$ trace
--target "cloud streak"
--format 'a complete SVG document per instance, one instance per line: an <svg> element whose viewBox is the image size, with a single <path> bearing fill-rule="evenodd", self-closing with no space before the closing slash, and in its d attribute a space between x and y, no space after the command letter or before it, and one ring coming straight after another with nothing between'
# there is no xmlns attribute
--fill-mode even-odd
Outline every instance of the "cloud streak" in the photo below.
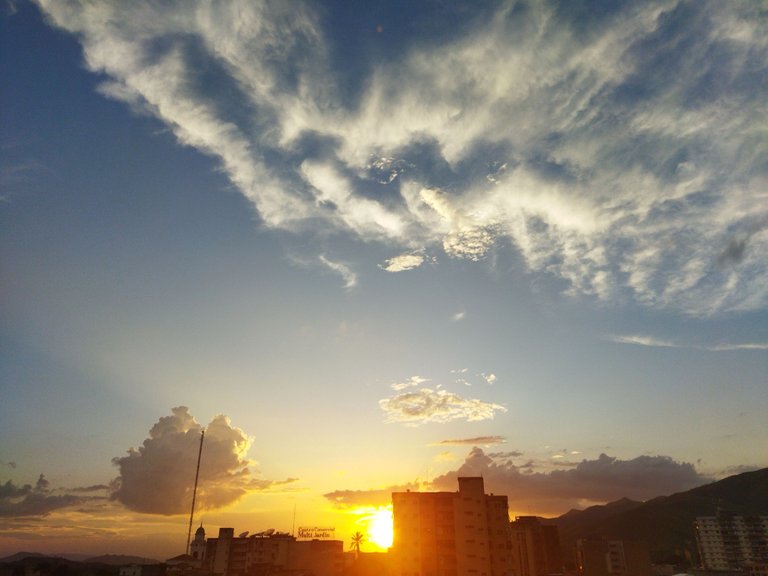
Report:
<svg viewBox="0 0 768 576"><path fill-rule="evenodd" d="M663 0L623 4L594 18L575 5L544 1L507 3L440 38L402 38L401 47L375 57L362 52L358 76L350 78L339 48L312 4L236 1L214 8L206 1L146 4L37 0L51 22L81 39L87 67L106 78L99 91L163 121L180 141L216 159L230 180L252 203L265 226L305 232L335 231L386 245L395 254L381 268L394 273L423 265L428 253L476 261L510 243L531 271L565 280L569 292L611 302L631 298L645 306L671 309L698 316L763 308L768 300L767 221L768 144L763 135L768 109L761 89L768 77L768 19L761 3Z"/></svg>
<svg viewBox="0 0 768 576"><path fill-rule="evenodd" d="M650 347L680 348L687 349L720 352L746 350L768 350L768 343L762 342L708 345L710 346L680 343L645 335L609 335L607 340L622 344L629 344Z"/></svg>
<svg viewBox="0 0 768 576"><path fill-rule="evenodd" d="M357 276L350 267L343 263L331 261L324 255L320 255L319 260L322 264L341 277L344 282L344 288L347 290L351 290L357 286Z"/></svg>
<svg viewBox="0 0 768 576"><path fill-rule="evenodd" d="M506 437L495 435L493 436L483 436L461 439L440 440L433 445L453 445L457 446L466 445L470 445L474 446L479 445L489 445L505 443L506 441Z"/></svg>

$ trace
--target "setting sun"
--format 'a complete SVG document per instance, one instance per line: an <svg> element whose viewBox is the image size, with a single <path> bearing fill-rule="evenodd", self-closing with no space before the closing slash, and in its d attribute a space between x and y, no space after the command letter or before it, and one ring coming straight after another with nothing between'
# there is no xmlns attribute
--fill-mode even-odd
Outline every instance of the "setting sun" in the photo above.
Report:
<svg viewBox="0 0 768 576"><path fill-rule="evenodd" d="M365 517L366 531L369 542L384 550L388 549L392 545L393 539L393 522L391 509L387 508L382 508Z"/></svg>

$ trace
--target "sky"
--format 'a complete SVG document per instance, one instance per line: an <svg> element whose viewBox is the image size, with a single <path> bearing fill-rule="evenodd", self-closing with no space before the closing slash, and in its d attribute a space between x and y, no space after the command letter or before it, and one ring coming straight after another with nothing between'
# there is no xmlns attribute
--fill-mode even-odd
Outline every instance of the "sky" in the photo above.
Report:
<svg viewBox="0 0 768 576"><path fill-rule="evenodd" d="M184 552L199 438L205 428L196 518L212 536L224 525L241 532L330 526L345 542L358 529L370 536L362 550L382 550L392 490L457 490L457 475L483 475L487 492L508 495L511 514L554 515L623 497L644 500L768 465L768 8L766 1L478 1L423 0L83 2L72 0L3 1L0 16L0 552L134 553L161 559Z"/></svg>

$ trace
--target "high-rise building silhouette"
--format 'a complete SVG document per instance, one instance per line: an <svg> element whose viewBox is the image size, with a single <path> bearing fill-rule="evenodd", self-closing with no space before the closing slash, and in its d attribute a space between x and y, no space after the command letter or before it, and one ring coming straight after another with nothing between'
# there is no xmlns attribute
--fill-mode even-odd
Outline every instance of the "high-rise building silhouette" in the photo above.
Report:
<svg viewBox="0 0 768 576"><path fill-rule="evenodd" d="M578 540L576 548L578 570L580 576L651 576L652 572L649 552L643 543L638 542L599 538Z"/></svg>
<svg viewBox="0 0 768 576"><path fill-rule="evenodd" d="M512 547L516 576L546 576L563 573L563 564L557 525L544 525L536 516L518 516L511 524L511 533Z"/></svg>
<svg viewBox="0 0 768 576"><path fill-rule="evenodd" d="M396 492L392 494L394 531L394 538L391 550L393 571L391 576L509 576L513 575L507 496L485 495L483 477L460 477L458 492Z"/></svg>

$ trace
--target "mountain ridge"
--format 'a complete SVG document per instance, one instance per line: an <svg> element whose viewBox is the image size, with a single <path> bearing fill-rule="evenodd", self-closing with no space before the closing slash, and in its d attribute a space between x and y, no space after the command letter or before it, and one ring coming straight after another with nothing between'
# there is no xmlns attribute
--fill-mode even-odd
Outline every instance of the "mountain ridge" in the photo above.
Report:
<svg viewBox="0 0 768 576"><path fill-rule="evenodd" d="M570 558L577 538L604 537L642 542L646 544L653 560L658 562L672 556L687 559L690 563L696 556L694 524L696 516L710 516L715 514L720 507L743 515L768 515L768 467L759 470L738 474L682 492L666 496L660 496L644 502L636 502L626 498L581 510L572 510L556 518L547 519L547 524L557 524L565 557Z"/></svg>

